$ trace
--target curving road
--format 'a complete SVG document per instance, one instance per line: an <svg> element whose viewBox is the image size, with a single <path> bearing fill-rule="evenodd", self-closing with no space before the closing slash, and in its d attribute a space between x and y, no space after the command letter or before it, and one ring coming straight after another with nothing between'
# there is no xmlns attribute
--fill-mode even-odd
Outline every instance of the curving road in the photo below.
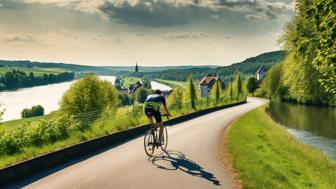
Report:
<svg viewBox="0 0 336 189"><path fill-rule="evenodd" d="M176 189L181 188L233 188L233 181L229 173L226 173L218 157L218 145L220 137L223 135L224 130L232 121L248 111L265 104L264 100L253 98L249 98L246 104L222 110L212 113L172 126L168 127L169 138L168 151L169 155L160 152L155 158L148 159L144 152L143 145L143 137L140 137L110 149L104 152L84 160L71 165L55 172L40 177L40 179L27 184L17 183L20 187L24 185L27 188L60 188L64 189L69 188L114 188L118 189L129 188L144 188L148 189L167 188L172 188Z"/></svg>

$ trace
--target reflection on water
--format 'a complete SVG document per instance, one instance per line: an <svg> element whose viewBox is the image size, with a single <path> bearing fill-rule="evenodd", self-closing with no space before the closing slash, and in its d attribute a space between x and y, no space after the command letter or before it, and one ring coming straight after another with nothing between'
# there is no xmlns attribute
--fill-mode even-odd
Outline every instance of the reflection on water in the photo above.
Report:
<svg viewBox="0 0 336 189"><path fill-rule="evenodd" d="M336 108L328 107L322 107L301 105L279 102L271 102L270 104L269 113L274 120L285 126L289 128L289 132L291 133L302 142L304 143L318 148L329 154L336 159Z"/></svg>

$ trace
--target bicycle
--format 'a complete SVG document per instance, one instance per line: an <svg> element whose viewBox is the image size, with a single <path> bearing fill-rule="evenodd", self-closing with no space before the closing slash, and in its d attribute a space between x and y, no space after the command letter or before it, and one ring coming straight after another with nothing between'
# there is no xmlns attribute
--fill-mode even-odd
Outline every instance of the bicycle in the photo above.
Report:
<svg viewBox="0 0 336 189"><path fill-rule="evenodd" d="M160 129L157 123L153 123L151 126L151 129L145 133L144 138L144 146L146 154L150 157L152 157L154 153L155 149L160 147L165 152L168 144L168 132L165 126L162 128L164 129L163 132L162 140L158 145L159 135L159 131ZM166 116L169 121L169 116L167 115L163 115L161 116Z"/></svg>

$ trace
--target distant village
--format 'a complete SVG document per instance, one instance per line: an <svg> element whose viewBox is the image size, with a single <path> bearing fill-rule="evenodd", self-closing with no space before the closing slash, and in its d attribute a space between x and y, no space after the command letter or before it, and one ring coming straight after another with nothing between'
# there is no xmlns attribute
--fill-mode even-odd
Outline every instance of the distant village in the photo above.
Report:
<svg viewBox="0 0 336 189"><path fill-rule="evenodd" d="M204 76L202 80L199 83L199 87L200 93L202 97L206 97L210 95L212 88L216 81L220 81L222 89L226 87L224 83L222 81L220 77L215 74L209 74L205 76ZM143 86L143 85L142 81L138 81L129 85L129 86L125 88L122 84L120 80L117 79L115 84L120 86L119 91L124 92L122 93L135 94L136 90L138 89ZM257 70L256 75L258 82L261 82L264 78L266 74L266 70L264 66L262 66ZM139 67L137 63L136 64L134 70L135 74L139 72ZM165 96L167 96L171 93L172 89L168 91L161 91L163 92Z"/></svg>

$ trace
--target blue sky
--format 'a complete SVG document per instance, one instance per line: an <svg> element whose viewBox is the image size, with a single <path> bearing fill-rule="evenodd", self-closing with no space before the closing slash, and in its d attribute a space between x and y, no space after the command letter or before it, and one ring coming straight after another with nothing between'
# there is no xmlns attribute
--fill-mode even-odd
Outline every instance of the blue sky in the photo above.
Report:
<svg viewBox="0 0 336 189"><path fill-rule="evenodd" d="M134 65L136 61L141 65L155 66L166 65L227 65L264 52L281 49L281 46L277 44L277 40L281 34L283 26L294 16L294 2L289 0L138 0L23 0L0 0L0 59L17 60L31 60L51 62L61 62L94 65Z"/></svg>

